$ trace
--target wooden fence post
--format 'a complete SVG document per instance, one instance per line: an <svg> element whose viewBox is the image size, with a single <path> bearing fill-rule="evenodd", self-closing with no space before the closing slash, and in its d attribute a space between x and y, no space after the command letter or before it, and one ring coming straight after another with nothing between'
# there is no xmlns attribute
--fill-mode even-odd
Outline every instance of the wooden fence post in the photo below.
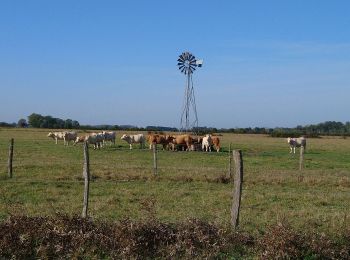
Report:
<svg viewBox="0 0 350 260"><path fill-rule="evenodd" d="M89 168L89 162L88 143L86 142L84 142L84 164L83 168L84 184L84 195L83 206L82 217L85 218L87 217L88 208L89 192L90 173Z"/></svg>
<svg viewBox="0 0 350 260"><path fill-rule="evenodd" d="M235 166L234 187L233 196L233 200L231 212L231 223L234 229L238 228L239 222L239 215L241 199L242 192L243 172L243 166L242 151L240 150L235 150L233 151L233 155Z"/></svg>
<svg viewBox="0 0 350 260"><path fill-rule="evenodd" d="M8 177L11 178L12 178L13 172L13 154L14 140L12 137L10 140L9 148L8 165Z"/></svg>
<svg viewBox="0 0 350 260"><path fill-rule="evenodd" d="M300 148L300 152L299 165L299 169L300 171L303 170L304 166L304 146L301 146Z"/></svg>
<svg viewBox="0 0 350 260"><path fill-rule="evenodd" d="M156 144L153 144L153 171L154 175L157 175L158 171L157 173L157 148Z"/></svg>
<svg viewBox="0 0 350 260"><path fill-rule="evenodd" d="M229 179L232 180L232 161L231 146L231 142L229 145Z"/></svg>

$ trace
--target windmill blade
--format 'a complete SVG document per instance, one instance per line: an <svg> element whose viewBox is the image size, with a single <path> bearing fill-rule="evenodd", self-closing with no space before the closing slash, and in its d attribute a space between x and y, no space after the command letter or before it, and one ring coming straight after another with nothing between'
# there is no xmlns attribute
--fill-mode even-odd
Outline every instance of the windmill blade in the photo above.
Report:
<svg viewBox="0 0 350 260"><path fill-rule="evenodd" d="M188 51L187 53L186 51L184 54L184 59L187 60L189 55Z"/></svg>
<svg viewBox="0 0 350 260"><path fill-rule="evenodd" d="M191 69L196 70L196 66L190 66Z"/></svg>
<svg viewBox="0 0 350 260"><path fill-rule="evenodd" d="M179 66L185 64L183 63L185 62L180 62L176 64Z"/></svg>
<svg viewBox="0 0 350 260"><path fill-rule="evenodd" d="M176 61L180 62L184 62L186 60L182 58L184 57L181 57Z"/></svg>
<svg viewBox="0 0 350 260"><path fill-rule="evenodd" d="M183 66L179 66L179 70L180 70L185 67Z"/></svg>

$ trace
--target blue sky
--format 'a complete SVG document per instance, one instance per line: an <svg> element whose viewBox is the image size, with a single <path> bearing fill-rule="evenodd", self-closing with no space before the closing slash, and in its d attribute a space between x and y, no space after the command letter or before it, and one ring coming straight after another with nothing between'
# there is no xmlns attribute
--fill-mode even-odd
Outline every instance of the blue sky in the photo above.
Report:
<svg viewBox="0 0 350 260"><path fill-rule="evenodd" d="M0 7L0 121L15 122L20 118L25 118L33 112L65 119L69 118L77 120L82 124L129 124L141 126L154 125L179 126L185 82L185 77L177 69L177 56L184 51L189 51L198 57L204 59L204 65L193 76L200 125L219 127L256 127L294 126L322 122L328 120L349 121L350 98L350 1L300 1L117 1L34 1L1 0Z"/></svg>

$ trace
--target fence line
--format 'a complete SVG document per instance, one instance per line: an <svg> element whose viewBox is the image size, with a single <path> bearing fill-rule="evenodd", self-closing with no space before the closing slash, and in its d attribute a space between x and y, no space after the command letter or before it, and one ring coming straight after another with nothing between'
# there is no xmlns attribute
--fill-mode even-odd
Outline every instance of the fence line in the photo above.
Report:
<svg viewBox="0 0 350 260"><path fill-rule="evenodd" d="M14 140L12 137L10 140L9 148L8 165L8 177L11 178L12 178L13 172L13 154Z"/></svg>
<svg viewBox="0 0 350 260"><path fill-rule="evenodd" d="M84 164L83 168L84 184L84 193L83 206L82 217L85 218L87 217L88 208L89 192L90 173L89 166L89 162L88 143L86 142L84 142Z"/></svg>
<svg viewBox="0 0 350 260"><path fill-rule="evenodd" d="M231 148L231 144L230 142L229 149L229 170L228 174L231 181L232 179L232 159Z"/></svg>
<svg viewBox="0 0 350 260"><path fill-rule="evenodd" d="M238 228L239 222L239 218L241 199L242 192L243 172L243 166L242 151L240 150L234 150L233 152L233 156L235 164L234 188L233 195L233 199L231 213L231 223L234 229Z"/></svg>
<svg viewBox="0 0 350 260"><path fill-rule="evenodd" d="M304 166L304 146L301 146L300 149L299 165L299 169L300 171L303 170Z"/></svg>
<svg viewBox="0 0 350 260"><path fill-rule="evenodd" d="M153 146L153 174L156 176L158 173L157 158L157 146L155 143Z"/></svg>

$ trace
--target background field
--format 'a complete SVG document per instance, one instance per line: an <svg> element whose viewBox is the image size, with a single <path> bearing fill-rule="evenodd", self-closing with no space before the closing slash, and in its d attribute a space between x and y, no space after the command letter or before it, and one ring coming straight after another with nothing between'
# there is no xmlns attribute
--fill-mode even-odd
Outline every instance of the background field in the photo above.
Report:
<svg viewBox="0 0 350 260"><path fill-rule="evenodd" d="M286 220L297 229L308 229L335 234L350 224L349 210L350 206L350 140L332 137L308 140L305 158L305 168L302 173L304 177L302 181L298 181L299 174L298 167L299 156L290 154L285 138L273 138L261 135L249 135L225 134L221 137L223 146L222 152L216 153L159 151L158 158L159 175L155 178L152 174L153 155L149 149L140 150L137 146L131 152L126 144L120 140L121 132L117 132L117 145L96 151L90 149L91 174L95 177L90 189L90 203L89 214L96 219L108 219L115 220L124 218L141 219L150 212L144 209L151 207L161 221L177 222L192 217L224 224L229 223L230 215L231 196L233 185L222 181L224 176L228 174L228 145L232 142L232 149L243 149L244 177L241 217L241 228L251 232L258 232L282 219ZM46 137L48 130L32 129L12 129L0 128L0 220L12 214L43 215L53 215L57 212L72 214L82 214L83 180L82 176L83 154L82 145L64 147L62 141L56 146L53 140ZM8 145L10 137L15 139L14 163L14 179L7 179L7 165Z"/></svg>

